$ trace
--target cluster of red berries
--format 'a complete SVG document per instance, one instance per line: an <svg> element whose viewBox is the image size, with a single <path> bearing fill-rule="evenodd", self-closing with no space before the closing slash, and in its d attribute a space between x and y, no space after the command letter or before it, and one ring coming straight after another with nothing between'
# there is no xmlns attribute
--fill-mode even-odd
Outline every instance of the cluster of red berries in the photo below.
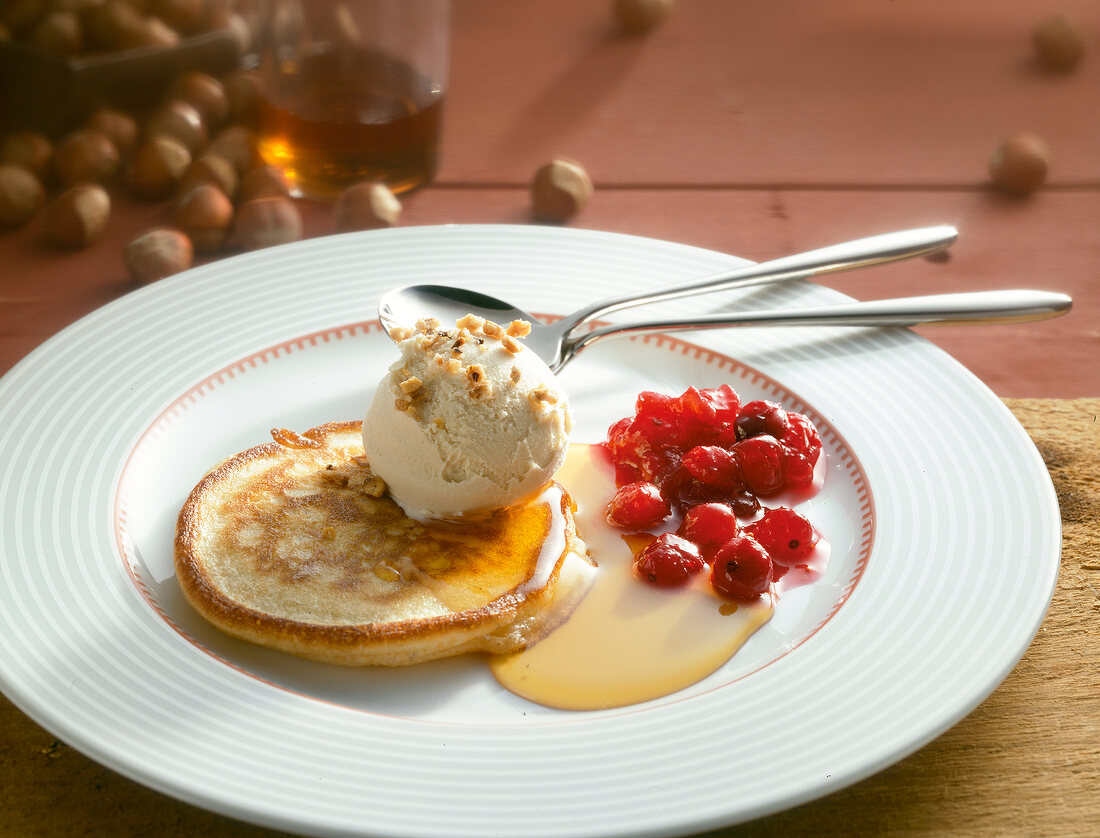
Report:
<svg viewBox="0 0 1100 838"><path fill-rule="evenodd" d="M618 421L609 429L607 445L616 473L617 492L607 507L607 520L615 526L640 531L659 527L676 509L683 517L677 532L661 534L638 554L633 568L642 579L661 587L682 586L709 564L711 584L720 595L739 601L754 601L793 566L805 562L820 538L806 518L786 506L762 511L759 498L811 485L822 445L816 429L807 418L770 401L756 400L742 405L738 394L726 384L716 388L689 388L679 397L646 391L638 396L635 415ZM742 527L737 518L756 519Z"/></svg>

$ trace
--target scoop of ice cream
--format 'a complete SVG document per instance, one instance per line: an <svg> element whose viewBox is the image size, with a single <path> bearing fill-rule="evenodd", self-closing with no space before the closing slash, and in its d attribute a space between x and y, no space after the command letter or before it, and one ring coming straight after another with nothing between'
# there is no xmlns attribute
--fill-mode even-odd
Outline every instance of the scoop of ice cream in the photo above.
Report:
<svg viewBox="0 0 1100 838"><path fill-rule="evenodd" d="M416 329L394 334L401 354L378 386L363 425L364 450L375 474L384 480L391 496L409 515L449 518L507 508L533 495L552 479L565 457L572 420L566 397L548 366L521 342L530 325L517 320L505 328L469 315L449 329L432 320L420 321Z"/></svg>

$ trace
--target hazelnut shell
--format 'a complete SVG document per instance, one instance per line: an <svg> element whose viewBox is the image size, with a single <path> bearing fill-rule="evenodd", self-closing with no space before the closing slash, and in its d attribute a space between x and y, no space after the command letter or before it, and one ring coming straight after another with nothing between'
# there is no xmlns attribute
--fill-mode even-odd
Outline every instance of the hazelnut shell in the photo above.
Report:
<svg viewBox="0 0 1100 838"><path fill-rule="evenodd" d="M334 217L336 229L340 231L349 231L364 230L392 226L398 222L402 208L399 201L385 184L371 182L353 185L341 193L334 206Z"/></svg>
<svg viewBox="0 0 1100 838"><path fill-rule="evenodd" d="M97 240L105 230L110 215L111 203L107 193L100 185L84 183L74 186L64 192L47 205L43 213L42 224L43 236L48 244L62 249L82 249Z"/></svg>
<svg viewBox="0 0 1100 838"><path fill-rule="evenodd" d="M125 246L123 253L124 260L132 277L140 282L151 282L180 272L192 266L194 258L193 246L188 236L177 230L163 228L150 231L138 237Z"/></svg>
<svg viewBox="0 0 1100 838"><path fill-rule="evenodd" d="M532 186L532 209L535 216L541 220L554 221L565 221L577 214L591 198L594 190L592 182L585 170L575 162L559 158L542 166L536 173Z"/></svg>
<svg viewBox="0 0 1100 838"><path fill-rule="evenodd" d="M238 209L234 228L233 239L236 244L245 250L255 250L271 246L301 240L303 233L303 224L299 210L290 198L277 196L254 199L243 203Z"/></svg>
<svg viewBox="0 0 1100 838"><path fill-rule="evenodd" d="M174 207L173 218L175 225L190 238L196 252L207 254L216 252L222 248L233 220L234 209L231 201L222 191L212 184L200 184L182 195Z"/></svg>
<svg viewBox="0 0 1100 838"><path fill-rule="evenodd" d="M30 170L14 164L0 164L0 227L8 227L20 225L29 220L45 203L45 192L40 182Z"/></svg>
<svg viewBox="0 0 1100 838"><path fill-rule="evenodd" d="M1026 194L1036 191L1045 181L1049 166L1049 152L1044 142L1034 134L1022 133L1008 138L995 150L989 161L989 174L994 183L1003 190L1015 194Z"/></svg>

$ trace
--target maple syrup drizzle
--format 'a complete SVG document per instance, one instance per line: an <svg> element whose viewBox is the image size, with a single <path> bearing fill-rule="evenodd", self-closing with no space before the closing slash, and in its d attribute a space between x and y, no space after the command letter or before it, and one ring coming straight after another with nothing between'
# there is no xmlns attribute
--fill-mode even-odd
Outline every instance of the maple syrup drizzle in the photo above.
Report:
<svg viewBox="0 0 1100 838"><path fill-rule="evenodd" d="M579 533L599 567L592 586L568 619L550 634L524 651L490 658L489 667L498 681L511 692L537 703L562 709L589 710L618 707L655 699L687 687L718 670L773 613L774 603L769 597L751 605L729 603L713 593L703 573L689 589L662 590L640 583L632 572L633 553L627 539L604 521L604 506L615 491L613 470L596 445L572 444L566 462L555 479L566 487L577 505L575 516Z"/></svg>

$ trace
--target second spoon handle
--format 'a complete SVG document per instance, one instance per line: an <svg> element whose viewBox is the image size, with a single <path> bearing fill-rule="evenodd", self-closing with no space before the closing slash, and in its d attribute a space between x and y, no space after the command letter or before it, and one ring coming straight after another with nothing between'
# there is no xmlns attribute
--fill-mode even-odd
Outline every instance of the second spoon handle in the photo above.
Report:
<svg viewBox="0 0 1100 838"><path fill-rule="evenodd" d="M935 252L952 244L957 239L957 231L953 226L941 225L899 231L867 237L750 265L640 294L634 293L600 300L569 316L561 325L567 335L578 327L602 315L625 308L669 300L696 294L747 287L887 263Z"/></svg>
<svg viewBox="0 0 1100 838"><path fill-rule="evenodd" d="M996 290L845 303L813 307L717 314L691 318L618 324L597 328L568 342L566 360L595 341L618 334L738 327L773 326L909 326L951 322L956 324L1021 322L1056 317L1069 311L1073 302L1069 296L1054 292L1023 290Z"/></svg>

